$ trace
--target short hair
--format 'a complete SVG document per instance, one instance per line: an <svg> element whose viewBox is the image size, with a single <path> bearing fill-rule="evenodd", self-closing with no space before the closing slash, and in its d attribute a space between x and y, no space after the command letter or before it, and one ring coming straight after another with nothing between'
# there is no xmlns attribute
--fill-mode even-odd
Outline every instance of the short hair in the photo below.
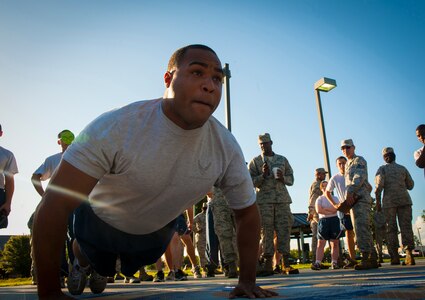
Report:
<svg viewBox="0 0 425 300"><path fill-rule="evenodd" d="M0 131L2 131L2 127L0 123Z"/></svg>
<svg viewBox="0 0 425 300"><path fill-rule="evenodd" d="M422 134L424 135L425 133L425 124L420 124L416 129L416 131L418 131ZM1 131L1 126L0 129Z"/></svg>
<svg viewBox="0 0 425 300"><path fill-rule="evenodd" d="M62 130L62 131L58 133L58 138L59 140L62 136L62 134L66 132L69 133L74 134L70 131L71 130L66 129Z"/></svg>
<svg viewBox="0 0 425 300"><path fill-rule="evenodd" d="M347 161L347 158L344 156L340 156L335 160L338 161L340 159L342 159L346 161Z"/></svg>
<svg viewBox="0 0 425 300"><path fill-rule="evenodd" d="M172 70L180 65L187 51L191 49L200 49L212 52L213 53L217 56L216 52L209 47L201 44L191 44L193 45L188 45L177 50L173 53L169 60L168 64L167 71L172 71Z"/></svg>

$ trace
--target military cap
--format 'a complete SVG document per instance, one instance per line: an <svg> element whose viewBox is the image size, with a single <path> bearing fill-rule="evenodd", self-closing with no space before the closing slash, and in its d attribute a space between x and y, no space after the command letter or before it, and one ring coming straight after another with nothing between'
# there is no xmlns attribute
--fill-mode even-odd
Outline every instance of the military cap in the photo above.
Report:
<svg viewBox="0 0 425 300"><path fill-rule="evenodd" d="M314 171L317 173L329 173L323 168L318 168Z"/></svg>
<svg viewBox="0 0 425 300"><path fill-rule="evenodd" d="M392 147L385 147L384 149L383 147L382 154L383 155L385 155L390 153L394 153L394 151Z"/></svg>
<svg viewBox="0 0 425 300"><path fill-rule="evenodd" d="M345 139L347 140L342 140L341 143L341 148L345 146L350 146L350 147L354 146L352 139Z"/></svg>
<svg viewBox="0 0 425 300"><path fill-rule="evenodd" d="M269 133L263 133L265 134L260 134L258 138L258 142L260 143L271 142L271 138Z"/></svg>

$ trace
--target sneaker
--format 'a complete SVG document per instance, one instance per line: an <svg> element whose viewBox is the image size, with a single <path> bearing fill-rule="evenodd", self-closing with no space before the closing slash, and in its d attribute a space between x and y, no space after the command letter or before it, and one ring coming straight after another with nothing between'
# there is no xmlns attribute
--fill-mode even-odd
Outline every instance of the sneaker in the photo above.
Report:
<svg viewBox="0 0 425 300"><path fill-rule="evenodd" d="M155 275L153 281L154 282L162 282L166 281L164 279L164 275L163 271L158 271Z"/></svg>
<svg viewBox="0 0 425 300"><path fill-rule="evenodd" d="M151 275L144 273L142 274L140 274L139 277L140 281L153 281L154 277Z"/></svg>
<svg viewBox="0 0 425 300"><path fill-rule="evenodd" d="M273 271L274 271L274 274L281 274L282 272L282 270L280 266L278 265L276 265Z"/></svg>
<svg viewBox="0 0 425 300"><path fill-rule="evenodd" d="M125 277L124 282L125 283L131 283L129 284L136 283L140 283L140 279L132 276L130 277Z"/></svg>
<svg viewBox="0 0 425 300"><path fill-rule="evenodd" d="M178 281L186 281L187 279L187 274L184 273L181 269L177 269L175 273L175 279L173 280Z"/></svg>
<svg viewBox="0 0 425 300"><path fill-rule="evenodd" d="M175 272L171 270L170 271L167 276L166 279L168 281L174 281L175 279Z"/></svg>
<svg viewBox="0 0 425 300"><path fill-rule="evenodd" d="M325 265L321 263L320 264L320 268L323 269L329 269L329 266Z"/></svg>
<svg viewBox="0 0 425 300"><path fill-rule="evenodd" d="M313 270L321 270L321 264L320 264L316 262L314 263L312 263L311 268Z"/></svg>
<svg viewBox="0 0 425 300"><path fill-rule="evenodd" d="M345 266L344 264L343 268L346 269L354 268L357 263L357 261L353 260L347 260Z"/></svg>
<svg viewBox="0 0 425 300"><path fill-rule="evenodd" d="M81 295L84 290L85 287L87 282L87 272L89 268L90 267L84 268L80 267L77 263L77 265L73 266L68 276L67 285L68 290L70 294L75 295Z"/></svg>
<svg viewBox="0 0 425 300"><path fill-rule="evenodd" d="M202 278L202 274L201 273L200 268L199 266L195 266L195 267L196 268L192 269L193 275L195 279Z"/></svg>
<svg viewBox="0 0 425 300"><path fill-rule="evenodd" d="M89 278L89 287L93 294L99 294L103 292L106 287L107 283L107 278L100 275L96 272L93 270Z"/></svg>
<svg viewBox="0 0 425 300"><path fill-rule="evenodd" d="M113 279L117 280L121 280L125 279L120 273L116 273L115 278Z"/></svg>
<svg viewBox="0 0 425 300"><path fill-rule="evenodd" d="M332 262L331 267L332 270L339 269L340 269L340 267L337 262Z"/></svg>

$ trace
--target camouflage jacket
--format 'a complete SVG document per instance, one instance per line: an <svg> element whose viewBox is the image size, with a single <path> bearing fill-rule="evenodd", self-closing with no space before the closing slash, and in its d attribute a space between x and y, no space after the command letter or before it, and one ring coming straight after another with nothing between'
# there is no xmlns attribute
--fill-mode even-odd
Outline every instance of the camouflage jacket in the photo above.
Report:
<svg viewBox="0 0 425 300"><path fill-rule="evenodd" d="M414 186L414 182L409 172L405 167L394 162L388 163L379 167L375 176L375 186L376 188L375 193L378 199L380 199L382 190L384 191L382 202L382 207L387 208L400 206L405 205L413 205L409 194L407 190L412 190Z"/></svg>
<svg viewBox="0 0 425 300"><path fill-rule="evenodd" d="M260 155L251 160L249 164L249 170L257 195L257 204L283 203L293 203L286 187L287 186L292 186L294 182L293 170L288 161L284 156L275 154L272 156L266 156ZM278 167L282 170L285 183L278 181L274 178L272 170L274 167ZM262 166L265 161L269 165L270 174L265 178L263 177Z"/></svg>
<svg viewBox="0 0 425 300"><path fill-rule="evenodd" d="M345 168L345 175L346 194L354 194L358 196L360 201L371 202L370 191L370 185L368 181L368 176L367 163L365 159L361 156L353 155L355 156L347 161Z"/></svg>
<svg viewBox="0 0 425 300"><path fill-rule="evenodd" d="M322 191L320 189L320 180L316 180L311 184L309 192L309 197L308 212L309 214L313 214L314 219L318 220L318 215L315 209L315 204L318 197L322 195Z"/></svg>

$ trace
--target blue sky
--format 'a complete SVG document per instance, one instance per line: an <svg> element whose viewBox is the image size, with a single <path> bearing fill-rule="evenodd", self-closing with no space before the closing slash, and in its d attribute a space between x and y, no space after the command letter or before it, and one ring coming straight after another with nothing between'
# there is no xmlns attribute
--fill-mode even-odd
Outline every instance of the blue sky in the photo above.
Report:
<svg viewBox="0 0 425 300"><path fill-rule="evenodd" d="M274 143L274 151L287 157L294 170L295 184L288 189L293 199L292 212L307 212L308 188L314 178L314 169L324 165L313 84L323 76L336 79L338 87L330 92L321 94L332 172L336 172L334 161L341 153L339 144L342 139L352 138L357 147L355 152L367 158L371 183L378 168L382 163L381 149L389 145L395 149L398 163L407 167L416 183L412 192L414 224L425 207L425 181L423 172L414 165L413 152L421 146L415 135L415 126L425 122L425 103L423 93L425 74L425 2L408 0L356 1L221 1L106 1L0 1L0 119L4 132L0 145L14 151L20 171L16 178L16 188L9 228L0 232L4 234L28 233L26 222L40 199L30 181L32 173L46 157L60 151L55 139L58 132L66 128L78 133L99 114L134 101L161 97L164 90L163 77L169 57L175 49L190 43L203 43L215 49L223 63L229 63L232 74L231 85L232 130L243 149L247 162L260 153L257 141L258 133L270 132ZM214 115L224 123L224 100ZM422 227L422 240L425 240L425 225L417 223Z"/></svg>

